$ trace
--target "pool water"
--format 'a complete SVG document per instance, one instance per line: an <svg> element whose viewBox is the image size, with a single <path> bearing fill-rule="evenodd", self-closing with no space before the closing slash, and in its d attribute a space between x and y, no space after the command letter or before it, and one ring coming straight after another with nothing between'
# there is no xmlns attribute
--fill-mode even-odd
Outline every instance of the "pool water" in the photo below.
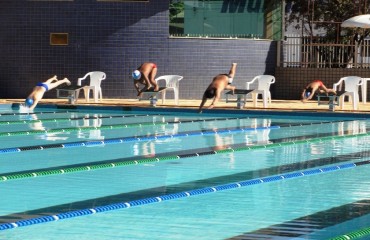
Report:
<svg viewBox="0 0 370 240"><path fill-rule="evenodd" d="M38 109L34 114L22 113L16 110L3 112L0 117L0 239L202 239L330 239L369 227L370 165L370 137L367 133L370 123L365 116L349 115L345 117L336 115L296 114L237 113L201 114L187 112L123 110L65 109L47 109ZM360 238L366 239L370 235L364 234Z"/></svg>

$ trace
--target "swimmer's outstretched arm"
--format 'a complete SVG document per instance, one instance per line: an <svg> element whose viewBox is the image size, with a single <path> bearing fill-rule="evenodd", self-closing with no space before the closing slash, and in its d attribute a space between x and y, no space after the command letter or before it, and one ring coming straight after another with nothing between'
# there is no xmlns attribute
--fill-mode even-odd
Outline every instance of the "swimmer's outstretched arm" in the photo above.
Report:
<svg viewBox="0 0 370 240"><path fill-rule="evenodd" d="M212 109L219 100L221 96L221 92L224 91L218 88L216 91L215 96L212 103L208 108L208 109Z"/></svg>
<svg viewBox="0 0 370 240"><path fill-rule="evenodd" d="M208 99L204 96L203 95L202 101L199 108L198 112L201 113L202 111L202 109L207 100Z"/></svg>

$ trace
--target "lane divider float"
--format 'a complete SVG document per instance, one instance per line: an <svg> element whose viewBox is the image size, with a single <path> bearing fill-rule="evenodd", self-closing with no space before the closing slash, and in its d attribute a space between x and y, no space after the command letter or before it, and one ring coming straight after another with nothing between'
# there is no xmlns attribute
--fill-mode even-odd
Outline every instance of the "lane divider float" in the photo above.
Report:
<svg viewBox="0 0 370 240"><path fill-rule="evenodd" d="M77 112L75 111L48 111L46 112L35 112L19 113L21 112L13 113L0 113L0 116L11 116L22 115L26 115L43 114L51 114L66 113Z"/></svg>
<svg viewBox="0 0 370 240"><path fill-rule="evenodd" d="M45 134L50 133L72 132L79 131L99 130L110 129L115 129L135 127L151 126L158 125L178 124L187 123L201 122L214 121L224 121L229 120L246 119L248 118L217 118L215 119L209 119L187 120L176 121L160 122L150 122L136 123L122 124L106 125L98 126L93 126L66 128L55 129L41 130L21 131L15 132L2 132L0 133L0 137L18 136L23 135Z"/></svg>
<svg viewBox="0 0 370 240"><path fill-rule="evenodd" d="M228 153L220 151L211 151L196 153L189 153L178 155L165 156L132 160L117 161L106 163L93 163L88 165L75 167L67 167L56 169L52 169L18 173L6 174L0 176L0 182L5 181L26 178L32 178L40 176L63 174L68 173L86 171L116 167L121 166L133 165L149 163L183 158L195 156L201 156L219 153ZM1 149L0 153L9 153L26 151L31 150L38 150L56 148L86 147L96 145L118 144L122 143L153 140L180 137L194 136L199 135L220 134L234 132L242 132L255 131L269 129L278 129L279 125L272 128L265 127L233 129L225 129L221 131L209 131L181 134L144 137L130 137L118 139L109 139L104 141L84 142L78 142L66 144L54 144L42 146L32 146L23 148Z"/></svg>
<svg viewBox="0 0 370 240"><path fill-rule="evenodd" d="M176 160L191 157L199 157L216 154L225 154L243 151L258 150L300 144L308 144L318 142L323 142L328 140L332 140L357 137L368 136L368 135L361 134L357 135L352 135L338 136L336 137L330 136L316 139L296 141L259 145L248 146L244 146L220 150L216 150L200 152L196 153L188 153L176 155L162 156L155 156L151 158L146 158L130 160L124 160L105 163L101 163L91 164L83 166L71 167L67 167L56 169L52 169L35 171L16 173L9 174L5 174L0 176L0 182L5 181L29 178L70 173L95 170L104 169L134 165L161 162L161 161Z"/></svg>
<svg viewBox="0 0 370 240"><path fill-rule="evenodd" d="M125 118L136 117L155 116L161 116L159 115L155 115L143 114L141 115L128 115L100 116L91 116L87 117L83 116L84 117L68 118L63 118L43 119L32 119L22 120L4 121L0 121L0 125L23 124L36 123L58 122L65 122L82 120L95 119L104 119L109 118L107 119L118 118Z"/></svg>
<svg viewBox="0 0 370 240"><path fill-rule="evenodd" d="M32 218L9 223L0 224L0 231L38 224L56 221L66 219L89 215L116 210L139 206L171 200L206 194L245 187L253 186L259 184L275 182L284 180L332 172L342 170L355 168L357 166L370 164L370 160L354 163L349 163L321 168L309 169L303 171L291 172L279 175L275 175L243 181L208 187L182 192L135 200L127 202L123 202L100 206L88 209L84 209L66 212L53 215Z"/></svg>
<svg viewBox="0 0 370 240"><path fill-rule="evenodd" d="M332 238L328 239L331 240L352 240L365 237L370 235L370 227L367 227L342 235Z"/></svg>

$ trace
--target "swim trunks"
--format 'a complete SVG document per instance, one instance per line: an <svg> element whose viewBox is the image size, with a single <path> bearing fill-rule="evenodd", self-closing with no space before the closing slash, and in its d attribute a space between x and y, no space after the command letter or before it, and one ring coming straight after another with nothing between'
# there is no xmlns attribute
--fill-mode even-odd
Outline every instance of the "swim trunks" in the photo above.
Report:
<svg viewBox="0 0 370 240"><path fill-rule="evenodd" d="M232 84L233 80L233 78L229 77L228 83L229 85Z"/></svg>
<svg viewBox="0 0 370 240"><path fill-rule="evenodd" d="M209 98L207 99L215 97L216 89L214 88L208 88L204 93L204 97Z"/></svg>
<svg viewBox="0 0 370 240"><path fill-rule="evenodd" d="M37 86L44 87L46 91L50 90L48 89L48 85L40 82L35 85Z"/></svg>
<svg viewBox="0 0 370 240"><path fill-rule="evenodd" d="M228 77L228 85L229 85L233 82L233 78L228 74L220 74Z"/></svg>
<svg viewBox="0 0 370 240"><path fill-rule="evenodd" d="M320 80L315 80L312 82L316 82L320 84L319 86L322 87L323 85L322 81Z"/></svg>

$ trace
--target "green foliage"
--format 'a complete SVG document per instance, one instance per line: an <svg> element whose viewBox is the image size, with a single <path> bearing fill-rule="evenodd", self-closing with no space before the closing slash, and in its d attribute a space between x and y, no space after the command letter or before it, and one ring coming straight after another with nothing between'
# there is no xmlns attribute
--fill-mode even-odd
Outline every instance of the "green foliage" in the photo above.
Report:
<svg viewBox="0 0 370 240"><path fill-rule="evenodd" d="M179 1L170 0L169 12L170 14L170 21L172 21L176 18L178 14L184 11L184 3L183 1L179 2Z"/></svg>
<svg viewBox="0 0 370 240"><path fill-rule="evenodd" d="M285 20L286 26L289 25L293 26L297 29L300 29L305 34L309 36L315 36L316 30L325 30L322 32L326 32L326 38L328 42L339 42L345 39L349 39L353 36L356 29L341 29L340 24L345 20L354 16L368 13L368 8L370 4L370 0L286 0L286 16Z"/></svg>

